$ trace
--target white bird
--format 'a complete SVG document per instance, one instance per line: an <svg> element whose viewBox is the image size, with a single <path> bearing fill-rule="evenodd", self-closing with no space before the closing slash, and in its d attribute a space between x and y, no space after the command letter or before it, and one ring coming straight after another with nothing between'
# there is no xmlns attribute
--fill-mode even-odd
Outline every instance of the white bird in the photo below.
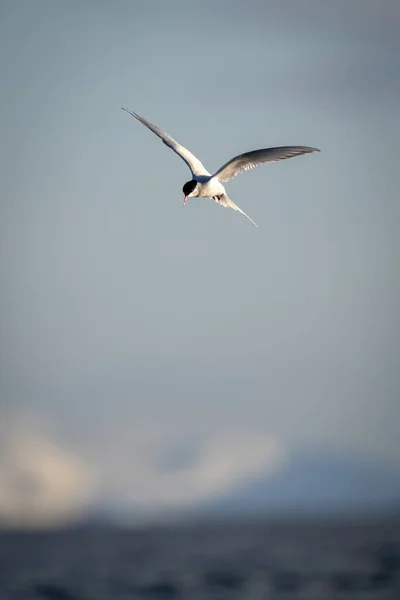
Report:
<svg viewBox="0 0 400 600"><path fill-rule="evenodd" d="M164 143L183 159L190 169L193 179L185 183L182 190L184 194L184 205L188 198L197 197L211 198L222 206L231 208L241 213L246 217L257 227L256 223L238 206L229 198L222 183L227 182L239 174L264 163L273 162L320 150L314 147L298 146L285 146L254 150L239 155L231 159L213 174L209 173L200 161L188 150L177 142L164 131L129 109L121 107L127 112L156 134Z"/></svg>

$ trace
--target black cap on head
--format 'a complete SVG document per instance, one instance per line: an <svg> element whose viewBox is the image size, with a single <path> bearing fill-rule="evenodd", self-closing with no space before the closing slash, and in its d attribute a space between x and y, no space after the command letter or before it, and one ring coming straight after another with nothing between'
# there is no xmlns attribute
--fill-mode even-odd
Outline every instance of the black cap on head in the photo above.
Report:
<svg viewBox="0 0 400 600"><path fill-rule="evenodd" d="M197 185L197 181L196 180L192 180L190 181L185 183L182 189L182 190L186 197L187 196L191 194L193 192Z"/></svg>

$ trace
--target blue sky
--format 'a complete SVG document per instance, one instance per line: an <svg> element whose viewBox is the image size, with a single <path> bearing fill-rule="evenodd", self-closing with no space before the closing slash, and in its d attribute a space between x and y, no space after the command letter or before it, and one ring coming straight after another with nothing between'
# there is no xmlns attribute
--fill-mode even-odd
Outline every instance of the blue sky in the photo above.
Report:
<svg viewBox="0 0 400 600"><path fill-rule="evenodd" d="M9 511L20 499L19 477L28 477L43 486L43 494L35 500L38 518L54 506L54 517L72 514L87 502L115 502L123 495L131 507L191 502L281 464L298 445L330 446L386 463L399 462L399 343L395 312L399 297L398 170L400 123L398 60L400 11L396 2L201 2L68 1L0 1L1 145L0 175L2 183L0 214L1 404L4 446L10 451L0 464L4 492L0 507L6 519L23 518ZM127 106L160 126L197 155L211 172L242 151L268 146L295 144L317 146L321 153L272 164L242 175L226 186L230 195L259 225L258 231L238 213L224 210L209 200L193 200L183 209L181 187L190 177L186 166L154 136L119 107ZM187 458L187 465L172 475L162 460L167 456Z"/></svg>

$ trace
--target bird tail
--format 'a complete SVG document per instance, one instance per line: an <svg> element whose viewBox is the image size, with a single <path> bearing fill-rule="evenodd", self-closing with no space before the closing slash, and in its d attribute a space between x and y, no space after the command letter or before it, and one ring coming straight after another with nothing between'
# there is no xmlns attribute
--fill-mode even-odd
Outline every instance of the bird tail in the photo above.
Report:
<svg viewBox="0 0 400 600"><path fill-rule="evenodd" d="M233 210L238 211L242 214L248 219L257 227L259 226L237 205L225 194L219 195L217 200L221 206L232 208Z"/></svg>

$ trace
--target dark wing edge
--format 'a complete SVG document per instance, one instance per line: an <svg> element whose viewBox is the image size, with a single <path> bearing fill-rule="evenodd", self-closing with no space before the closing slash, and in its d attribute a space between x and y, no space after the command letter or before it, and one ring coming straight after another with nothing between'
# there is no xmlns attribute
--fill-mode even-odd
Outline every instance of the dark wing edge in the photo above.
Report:
<svg viewBox="0 0 400 600"><path fill-rule="evenodd" d="M256 150L244 153L235 157L223 165L214 175L222 182L226 182L243 172L269 162L274 162L313 152L321 152L318 148L303 146L283 146Z"/></svg>

